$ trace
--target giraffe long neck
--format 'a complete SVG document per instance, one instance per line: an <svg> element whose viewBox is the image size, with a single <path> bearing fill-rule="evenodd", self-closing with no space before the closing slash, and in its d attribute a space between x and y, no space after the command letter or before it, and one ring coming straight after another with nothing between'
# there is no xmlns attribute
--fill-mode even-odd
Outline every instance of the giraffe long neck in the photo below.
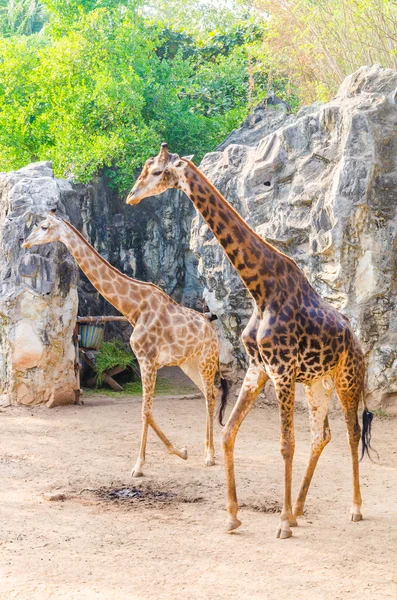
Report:
<svg viewBox="0 0 397 600"><path fill-rule="evenodd" d="M238 272L245 285L255 300L259 308L263 309L274 294L277 282L287 276L288 272L300 270L294 261L279 251L264 240L250 227L220 193L189 160L189 166L185 169L184 178L180 183L180 187L190 198L222 246L229 259Z"/></svg>
<svg viewBox="0 0 397 600"><path fill-rule="evenodd" d="M134 325L140 313L140 305L147 294L145 288L148 284L135 280L124 275L105 260L71 224L64 220L62 232L60 239L68 249L82 270L95 288L100 292L102 296L120 312L128 318L130 322Z"/></svg>

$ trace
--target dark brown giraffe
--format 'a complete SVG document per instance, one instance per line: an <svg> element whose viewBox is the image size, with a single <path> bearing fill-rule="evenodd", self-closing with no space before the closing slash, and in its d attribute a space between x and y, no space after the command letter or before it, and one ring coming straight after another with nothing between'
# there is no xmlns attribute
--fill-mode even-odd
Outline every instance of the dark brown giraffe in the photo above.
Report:
<svg viewBox="0 0 397 600"><path fill-rule="evenodd" d="M361 499L359 479L358 447L360 438L360 427L357 414L360 401L363 397L365 366L362 352L348 320L318 295L295 262L256 234L209 181L190 160L168 152L167 145L163 143L159 155L147 161L138 180L127 198L127 203L136 204L146 197L161 193L169 188L179 188L185 192L202 215L255 300L256 309L243 333L242 338L249 357L249 366L236 404L225 427L223 438L227 491L228 531L235 530L241 523L237 517L238 508L235 483L233 455L236 435L240 426L269 377L273 381L278 399L281 423L281 453L284 460L284 500L277 536L285 539L293 535L290 526L296 525L296 518L302 514L307 493L319 456L331 437L328 421L328 405L332 390L335 385L341 403L347 426L353 467L353 498L351 516L352 521L361 521ZM302 382L305 387L309 408L312 441L309 462L294 507L291 501L292 464L295 444L293 419L295 382ZM368 446L372 414L365 408L363 418L363 452Z"/></svg>
<svg viewBox="0 0 397 600"><path fill-rule="evenodd" d="M205 316L193 310L179 305L156 285L136 280L123 274L105 260L70 223L50 214L34 230L21 246L25 248L57 241L64 243L95 288L115 307L125 316L134 328L130 341L130 345L140 365L143 390L142 415L142 434L139 455L132 472L132 476L142 476L142 471L145 460L148 430L149 425L164 444L170 454L174 454L184 459L188 458L186 448L176 449L154 420L152 410L157 370L166 365L179 366L204 394L206 400L207 412L205 447L206 453L205 462L208 467L215 464L213 437L214 410L217 392L214 382L219 365L218 342L216 332ZM222 397L221 414L225 406L227 391L224 380L221 380L223 391Z"/></svg>

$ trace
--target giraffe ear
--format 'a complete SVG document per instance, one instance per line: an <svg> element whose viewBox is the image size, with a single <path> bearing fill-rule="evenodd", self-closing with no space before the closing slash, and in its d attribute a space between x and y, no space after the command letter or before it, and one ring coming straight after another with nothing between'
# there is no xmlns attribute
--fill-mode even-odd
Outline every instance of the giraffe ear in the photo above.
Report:
<svg viewBox="0 0 397 600"><path fill-rule="evenodd" d="M178 169L182 169L188 165L188 163L183 159L178 159L173 165L174 168Z"/></svg>
<svg viewBox="0 0 397 600"><path fill-rule="evenodd" d="M186 160L192 161L192 160L194 157L194 155L190 155L182 157L182 158Z"/></svg>

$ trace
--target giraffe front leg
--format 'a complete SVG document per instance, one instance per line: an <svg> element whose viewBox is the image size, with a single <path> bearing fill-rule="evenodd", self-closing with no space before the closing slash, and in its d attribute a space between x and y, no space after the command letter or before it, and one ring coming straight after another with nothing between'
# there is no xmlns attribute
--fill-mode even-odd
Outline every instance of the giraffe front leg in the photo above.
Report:
<svg viewBox="0 0 397 600"><path fill-rule="evenodd" d="M238 399L226 424L223 435L223 445L225 472L226 476L227 500L226 506L228 514L228 520L227 531L230 532L236 529L241 525L241 521L237 518L238 508L235 480L234 467L234 447L236 436L240 426L252 407L259 393L269 378L261 366L254 365L250 365L245 377Z"/></svg>
<svg viewBox="0 0 397 600"><path fill-rule="evenodd" d="M292 470L294 450L295 446L293 417L294 409L294 391L295 382L291 380L286 381L275 381L275 387L278 399L279 405L281 425L281 439L280 448L284 463L284 493L283 506L281 514L280 521L277 531L277 538L285 539L292 536L290 524L295 525L295 521L292 511Z"/></svg>
<svg viewBox="0 0 397 600"><path fill-rule="evenodd" d="M311 434L311 445L309 461L300 488L293 510L295 519L303 514L305 502L309 487L318 461L323 450L331 439L331 434L328 419L328 407L333 387L328 385L322 379L310 385L305 386L306 395L308 403ZM290 525L297 525L296 521Z"/></svg>

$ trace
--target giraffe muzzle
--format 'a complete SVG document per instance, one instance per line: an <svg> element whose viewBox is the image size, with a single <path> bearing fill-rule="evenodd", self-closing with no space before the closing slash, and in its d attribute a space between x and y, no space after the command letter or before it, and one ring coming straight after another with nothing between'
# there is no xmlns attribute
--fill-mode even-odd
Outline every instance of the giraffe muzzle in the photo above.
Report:
<svg viewBox="0 0 397 600"><path fill-rule="evenodd" d="M134 191L131 191L128 195L126 201L127 204L134 205L139 203L141 199L138 195L136 195Z"/></svg>
<svg viewBox="0 0 397 600"><path fill-rule="evenodd" d="M33 243L29 241L29 236L26 240L25 239L21 245L22 248L27 249L31 248L34 244Z"/></svg>

